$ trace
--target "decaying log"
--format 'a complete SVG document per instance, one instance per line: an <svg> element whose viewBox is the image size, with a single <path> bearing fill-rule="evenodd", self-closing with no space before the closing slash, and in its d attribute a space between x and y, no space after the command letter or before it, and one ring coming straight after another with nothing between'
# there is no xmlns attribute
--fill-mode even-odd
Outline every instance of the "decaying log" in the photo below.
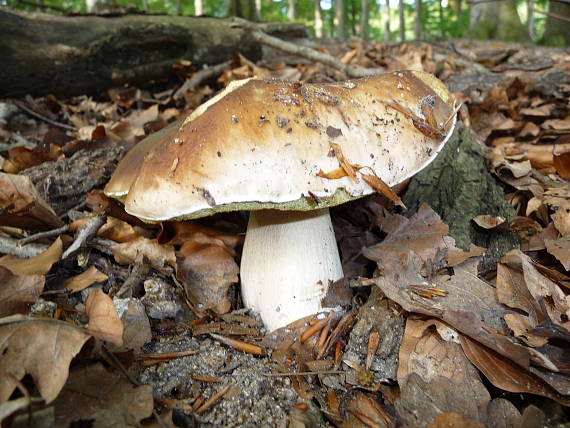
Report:
<svg viewBox="0 0 570 428"><path fill-rule="evenodd" d="M482 150L472 131L464 127L459 121L455 132L440 154L431 165L413 178L403 200L408 209L405 216L412 216L423 202L427 203L439 214L450 229L450 235L455 239L458 246L467 249L471 242L487 249L482 262L483 267L492 267L501 256L511 249L518 247L518 239L513 232L486 231L476 227L471 220L478 215L487 214L511 219L516 213L505 198L503 190L496 179L488 172Z"/></svg>
<svg viewBox="0 0 570 428"><path fill-rule="evenodd" d="M261 57L261 46L253 39L248 31L232 26L233 20L210 17L193 17L150 15L130 15L103 17L97 16L58 16L40 13L27 13L0 9L0 56L2 63L0 70L0 97L19 97L29 94L37 96L52 93L62 97L100 92L110 87L126 83L139 84L161 78L172 72L172 64L182 59L191 61L198 68L205 64L218 64L232 58L238 51L254 62ZM276 36L307 37L306 28L301 24L273 23L255 24L260 30Z"/></svg>

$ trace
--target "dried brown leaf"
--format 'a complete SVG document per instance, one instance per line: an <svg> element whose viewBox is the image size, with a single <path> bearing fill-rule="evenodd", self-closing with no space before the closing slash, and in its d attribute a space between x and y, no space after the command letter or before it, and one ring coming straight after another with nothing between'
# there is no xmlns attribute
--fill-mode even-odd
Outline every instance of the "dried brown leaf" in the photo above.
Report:
<svg viewBox="0 0 570 428"><path fill-rule="evenodd" d="M146 313L145 308L139 299L132 298L122 299L114 298L115 307L120 314L120 318L123 325L123 348L138 351L142 346L150 341L152 337L150 322Z"/></svg>
<svg viewBox="0 0 570 428"><path fill-rule="evenodd" d="M178 221L174 222L166 222L161 224L162 228L157 240L161 244L182 245L189 240L193 240L205 243L214 243L220 246L225 246L229 249L234 249L239 245L243 244L243 237L228 233L220 232L219 230L201 225L193 221Z"/></svg>
<svg viewBox="0 0 570 428"><path fill-rule="evenodd" d="M531 259L519 250L513 250L506 255L513 260L518 261L521 270L522 270L526 286L538 307L539 302L544 303L544 308L546 309L549 320L568 329L570 325L568 320L569 306L564 292L556 283L543 275L537 269ZM539 321L542 321L543 315Z"/></svg>
<svg viewBox="0 0 570 428"><path fill-rule="evenodd" d="M473 222L474 222L480 227L486 229L492 229L496 228L507 221L505 218L500 216L480 215L473 218Z"/></svg>
<svg viewBox="0 0 570 428"><path fill-rule="evenodd" d="M2 166L3 170L7 173L16 174L26 169L40 164L47 161L54 161L63 156L62 148L55 144L49 144L46 150L39 148L29 149L25 147L13 147L8 152L8 158Z"/></svg>
<svg viewBox="0 0 570 428"><path fill-rule="evenodd" d="M554 255L562 264L567 271L570 270L570 237L566 236L555 240L545 239L544 241L546 248L550 254Z"/></svg>
<svg viewBox="0 0 570 428"><path fill-rule="evenodd" d="M558 131L563 131L570 130L570 119L552 119L544 121L540 126L544 129L550 129Z"/></svg>
<svg viewBox="0 0 570 428"><path fill-rule="evenodd" d="M17 315L0 319L0 403L5 403L9 398L16 387L17 383L27 374L31 375L42 397L47 403L51 403L57 396L62 388L68 376L69 365L72 359L81 349L90 336L83 331L67 323L56 321L35 319Z"/></svg>
<svg viewBox="0 0 570 428"><path fill-rule="evenodd" d="M86 303L86 313L89 318L89 322L87 331L94 336L100 339L111 343L117 346L123 346L123 324L116 312L115 306L112 299L101 290L97 289L91 292L88 297Z"/></svg>
<svg viewBox="0 0 570 428"><path fill-rule="evenodd" d="M570 399L559 394L545 382L533 375L523 368L515 364L510 360L498 354L486 347L466 336L461 335L461 345L467 357L485 376L494 386L510 392L521 393L529 393L544 396L552 399L565 406L570 406Z"/></svg>
<svg viewBox="0 0 570 428"><path fill-rule="evenodd" d="M152 415L153 405L152 387L148 385L134 386L123 376L118 373L112 373L106 370L101 363L85 367L80 367L72 371L67 382L60 395L54 403L57 426L70 426L74 422L93 420L93 428L122 427L135 427L143 419Z"/></svg>
<svg viewBox="0 0 570 428"><path fill-rule="evenodd" d="M156 239L149 239L141 237L140 238L113 246L111 250L117 262L123 264L130 264L135 262L139 255L146 257L154 269L163 270L166 265L171 266L176 266L176 260L173 245L160 245Z"/></svg>
<svg viewBox="0 0 570 428"><path fill-rule="evenodd" d="M36 302L44 288L45 278L43 275L15 275L6 268L0 267L0 317L4 317L10 315L18 313L27 313L31 304Z"/></svg>
<svg viewBox="0 0 570 428"><path fill-rule="evenodd" d="M398 368L398 382L401 388L405 388L408 378L412 373L418 376L432 388L439 383L445 383L448 391L453 391L453 407L444 406L441 410L447 412L459 412L471 418L478 420L482 419L481 409L485 408L490 399L490 395L481 381L477 371L465 356L459 344L459 333L440 321L435 319L423 320L416 320L408 318L404 335L400 350L400 364ZM402 393L402 399L407 399Z"/></svg>
<svg viewBox="0 0 570 428"><path fill-rule="evenodd" d="M339 179L347 176L346 172L343 168L339 168L328 172L325 172L321 170L316 174L319 177L333 180L335 179Z"/></svg>
<svg viewBox="0 0 570 428"><path fill-rule="evenodd" d="M349 177L353 180L357 180L355 169L345 157L340 146L335 143L330 143L330 145L333 149L336 157L341 167Z"/></svg>
<svg viewBox="0 0 570 428"><path fill-rule="evenodd" d="M29 177L22 175L17 175L0 173L0 225L10 226L25 229L51 229L61 227L63 224L49 205L39 194Z"/></svg>
<svg viewBox="0 0 570 428"><path fill-rule="evenodd" d="M344 428L353 427L384 428L387 428L395 426L395 421L381 405L371 395L358 391L347 402L346 407L348 411L356 419L349 417L339 426Z"/></svg>
<svg viewBox="0 0 570 428"><path fill-rule="evenodd" d="M107 280L108 276L98 270L95 266L92 266L82 273L70 278L64 282L64 288L71 292L77 292L82 290L97 282L103 282Z"/></svg>
<svg viewBox="0 0 570 428"><path fill-rule="evenodd" d="M452 238L446 236L449 230L447 225L443 223L438 215L428 206L423 204L415 215L409 219L399 215L390 215L382 222L381 227L384 232L388 233L387 237L381 242L371 247L365 248L362 252L365 257L378 263L379 267L385 271L396 268L406 263L409 251L418 254L424 262L435 262L439 256L438 252L447 250L454 247Z"/></svg>
<svg viewBox="0 0 570 428"><path fill-rule="evenodd" d="M440 415L436 416L434 422L428 425L428 428L452 428L456 427L469 428L483 428L487 426L482 423L467 417L461 414L457 413L445 413Z"/></svg>
<svg viewBox="0 0 570 428"><path fill-rule="evenodd" d="M563 148L555 145L552 155L553 155L553 163L557 173L561 177L566 179L570 178L570 151L567 147Z"/></svg>
<svg viewBox="0 0 570 428"><path fill-rule="evenodd" d="M361 176L364 181L377 192L382 195L389 199L392 203L405 209L406 208L404 204L398 195L380 178L375 174L367 174L361 173Z"/></svg>
<svg viewBox="0 0 570 428"><path fill-rule="evenodd" d="M193 239L186 241L177 254L177 278L184 286L187 296L192 303L199 304L201 308L210 309L217 313L225 313L230 310L231 304L228 298L228 293L230 286L238 281L239 268L232 255L222 241L202 235L194 234Z"/></svg>
<svg viewBox="0 0 570 428"><path fill-rule="evenodd" d="M132 241L140 237L140 234L136 232L132 225L126 222L116 218L112 217L107 217L106 223L98 230L97 235L114 241L119 243L123 243L127 242Z"/></svg>
<svg viewBox="0 0 570 428"><path fill-rule="evenodd" d="M428 299L422 298L410 292L408 286L412 284L421 284L425 279L417 272L423 263L419 257L409 253L408 262L402 270L391 272L386 275L375 278L376 283L387 297L401 305L405 310L432 316L440 319L459 331L474 338L499 352L524 367L528 367L530 358L529 352L526 347L514 343L500 332L506 330L506 325L503 318L505 314L510 312L496 300L494 287L477 277L477 259L469 260L453 268L456 274L452 276L442 275L432 278L432 284L448 292L447 296L434 299Z"/></svg>
<svg viewBox="0 0 570 428"><path fill-rule="evenodd" d="M534 326L532 325L527 317L516 313L511 314L506 314L504 318L508 326L513 332L514 336L519 338L525 342L528 346L535 347L541 347L548 343L548 338L535 335L535 334L530 333Z"/></svg>
<svg viewBox="0 0 570 428"><path fill-rule="evenodd" d="M40 254L30 259L21 259L15 256L7 255L0 258L0 265L17 275L44 275L49 272L53 264L60 260L63 249L62 239L58 237L50 247Z"/></svg>

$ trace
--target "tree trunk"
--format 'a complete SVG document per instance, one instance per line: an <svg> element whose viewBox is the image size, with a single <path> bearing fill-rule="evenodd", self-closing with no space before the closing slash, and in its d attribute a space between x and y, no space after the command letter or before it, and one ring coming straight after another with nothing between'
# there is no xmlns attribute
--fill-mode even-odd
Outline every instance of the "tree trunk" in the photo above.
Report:
<svg viewBox="0 0 570 428"><path fill-rule="evenodd" d="M547 19L546 29L544 37L545 42L548 44L560 46L568 46L570 43L570 23L562 20L556 17L570 18L570 4L551 1L549 3L549 15Z"/></svg>
<svg viewBox="0 0 570 428"><path fill-rule="evenodd" d="M346 13L345 9L344 0L334 0L335 14L335 33L336 37L340 40L346 40Z"/></svg>
<svg viewBox="0 0 570 428"><path fill-rule="evenodd" d="M421 40L422 38L422 20L421 22L422 9L421 0L415 0L415 8L414 29L414 36L415 40Z"/></svg>
<svg viewBox="0 0 570 428"><path fill-rule="evenodd" d="M475 135L471 129L458 122L454 133L434 162L413 177L403 199L404 203L408 208L405 216L411 216L418 210L422 203L428 203L441 217L444 222L449 225L449 233L456 241L458 247L466 249L472 243L487 248L482 260L482 266L486 268L496 266L497 260L510 250L519 246L515 232L488 233L473 226L472 219L482 212L507 218L515 217L515 212L505 197L503 190L496 180L488 171L485 165L485 157Z"/></svg>
<svg viewBox="0 0 570 428"><path fill-rule="evenodd" d="M0 27L4 31L0 41L0 97L19 97L29 94L38 96L52 93L58 96L68 96L101 92L105 89L127 83L140 84L169 76L172 72L172 64L182 59L190 60L198 68L204 64L217 64L231 59L238 51L254 62L261 57L261 46L251 38L248 31L232 27L232 20L207 17L185 17L146 15L128 15L109 18L94 16L66 17L39 13L11 12L0 9ZM302 24L268 23L258 27L276 36L307 37L306 29Z"/></svg>
<svg viewBox="0 0 570 428"><path fill-rule="evenodd" d="M322 38L323 36L323 27L324 25L322 15L322 11L321 7L320 0L315 0L315 34L316 38Z"/></svg>
<svg viewBox="0 0 570 428"><path fill-rule="evenodd" d="M384 35L384 39L385 41L389 41L391 40L391 36L390 13L390 0L386 0L385 9L385 22Z"/></svg>
<svg viewBox="0 0 570 428"><path fill-rule="evenodd" d="M228 16L233 16L243 18L251 21L256 22L257 19L256 14L255 0L230 0L229 5Z"/></svg>
<svg viewBox="0 0 570 428"><path fill-rule="evenodd" d="M176 0L176 14L177 16L181 16L182 14L182 0Z"/></svg>
<svg viewBox="0 0 570 428"><path fill-rule="evenodd" d="M368 0L361 0L360 32L360 36L364 41L368 40L369 34L369 4Z"/></svg>
<svg viewBox="0 0 570 428"><path fill-rule="evenodd" d="M291 21L295 21L297 17L296 16L296 7L295 0L288 0L288 6L287 15L289 20Z"/></svg>
<svg viewBox="0 0 570 428"><path fill-rule="evenodd" d="M348 0L348 2L350 6L350 22L351 36L356 36L358 33L356 28L357 24L356 11L356 7L355 3L359 0Z"/></svg>
<svg viewBox="0 0 570 428"><path fill-rule="evenodd" d="M516 8L516 0L503 0L499 2L490 2L476 3L471 6L470 36L478 39L487 40L491 39L504 41L521 42L527 42L531 40L521 21Z"/></svg>
<svg viewBox="0 0 570 428"><path fill-rule="evenodd" d="M255 12L256 20L257 22L261 22L262 18L262 5L261 0L255 0Z"/></svg>
<svg viewBox="0 0 570 428"><path fill-rule="evenodd" d="M195 16L199 16L203 15L203 0L194 0L194 10L195 8L194 14Z"/></svg>
<svg viewBox="0 0 570 428"><path fill-rule="evenodd" d="M399 33L400 41L405 41L405 9L404 0L399 0L399 6L398 4L399 14Z"/></svg>
<svg viewBox="0 0 570 428"><path fill-rule="evenodd" d="M527 6L528 20L527 18L528 32L531 39L531 40L535 40L536 38L535 26L534 11L534 1L532 0L527 0Z"/></svg>
<svg viewBox="0 0 570 428"><path fill-rule="evenodd" d="M439 28L441 37L443 38L444 36L444 12L442 2L442 0L438 0L439 23Z"/></svg>

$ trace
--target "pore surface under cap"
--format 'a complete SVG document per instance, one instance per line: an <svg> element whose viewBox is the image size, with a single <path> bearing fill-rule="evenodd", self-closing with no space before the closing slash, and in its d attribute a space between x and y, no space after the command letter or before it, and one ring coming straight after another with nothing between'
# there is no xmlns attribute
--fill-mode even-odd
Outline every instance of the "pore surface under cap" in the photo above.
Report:
<svg viewBox="0 0 570 428"><path fill-rule="evenodd" d="M138 176L130 188L125 204L127 212L143 219L154 221L200 217L223 211L270 208L304 210L334 205L374 192L362 179L353 180L348 177L329 179L318 176L319 171L329 172L341 167L330 143L339 145L348 162L371 168L387 185L395 185L416 173L435 157L443 145L444 139L427 135L419 130L410 117L399 110L405 110L422 119L427 107L440 127L447 122L446 135L450 135L455 121L447 121L452 113L451 98L443 84L429 74L416 72L397 72L368 78L332 84L306 84L269 80L251 80L223 96L209 106L203 114L184 122L178 131L151 149L141 164ZM315 195L319 201L317 205L310 195Z"/></svg>

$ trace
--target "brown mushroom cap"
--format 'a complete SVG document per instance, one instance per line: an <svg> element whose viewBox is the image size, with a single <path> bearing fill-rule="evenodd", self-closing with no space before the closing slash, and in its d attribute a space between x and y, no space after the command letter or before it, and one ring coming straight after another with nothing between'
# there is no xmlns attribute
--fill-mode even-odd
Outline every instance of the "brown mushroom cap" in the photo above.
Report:
<svg viewBox="0 0 570 428"><path fill-rule="evenodd" d="M140 155L136 155L133 170L140 165L136 178L130 187L125 202L126 211L140 218L151 221L198 218L224 211L265 209L308 210L336 205L375 192L363 179L354 180L348 177L329 179L318 176L319 171L330 172L341 167L331 148L331 143L338 144L349 163L367 167L363 172L367 173L371 170L388 185L395 185L416 173L433 160L453 130L454 121L449 120L453 111L451 96L443 84L430 74L418 72L397 72L363 79L331 84L306 84L269 80L249 80L216 98L215 102L208 103L202 114L189 117L176 132L164 132L160 144L153 142L141 165L137 164ZM428 119L425 114L439 127L446 126L445 137L429 135L417 120ZM315 195L319 200L317 204L311 195ZM123 176L119 181L127 183ZM107 188L107 194L114 196Z"/></svg>
<svg viewBox="0 0 570 428"><path fill-rule="evenodd" d="M124 200L132 184L138 176L142 164L146 156L151 149L162 141L171 139L185 119L180 119L141 140L132 148L128 152L119 164L104 190L106 195L120 200Z"/></svg>

